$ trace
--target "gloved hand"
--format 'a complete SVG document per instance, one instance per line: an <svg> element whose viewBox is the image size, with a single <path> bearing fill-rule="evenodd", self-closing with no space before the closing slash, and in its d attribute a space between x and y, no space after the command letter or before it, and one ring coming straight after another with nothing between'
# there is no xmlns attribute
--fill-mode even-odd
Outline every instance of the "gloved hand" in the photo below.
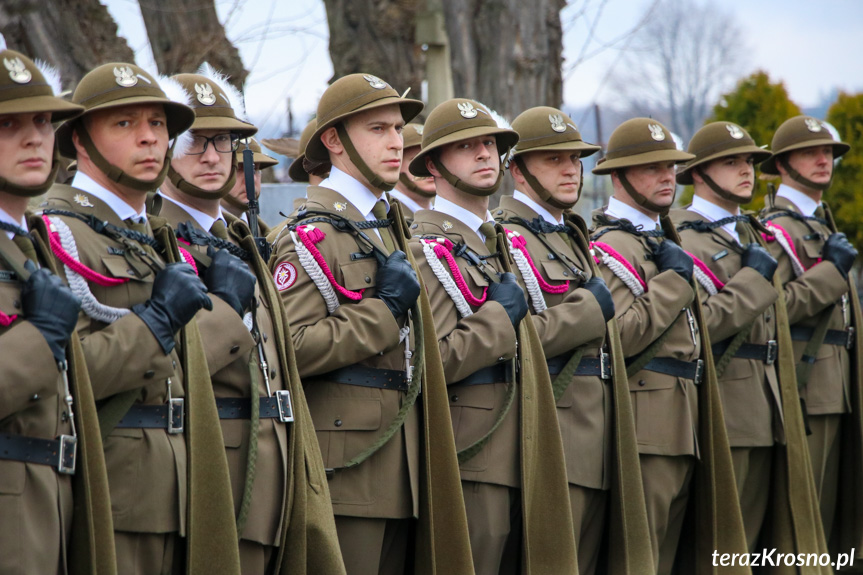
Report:
<svg viewBox="0 0 863 575"><path fill-rule="evenodd" d="M654 249L654 259L660 271L673 270L689 283L691 281L693 273L693 260L682 248L672 241L667 240L659 243L658 247Z"/></svg>
<svg viewBox="0 0 863 575"><path fill-rule="evenodd" d="M166 355L175 347L174 335L193 318L200 309L213 310L213 303L207 295L207 288L188 263L174 263L168 265L156 275L150 299L143 303L132 306L132 311L141 318L156 338Z"/></svg>
<svg viewBox="0 0 863 575"><path fill-rule="evenodd" d="M600 306L604 318L606 322L613 318L615 314L615 308L611 293L602 277L596 276L592 276L582 287L592 294Z"/></svg>
<svg viewBox="0 0 863 575"><path fill-rule="evenodd" d="M46 340L56 361L61 363L65 358L65 349L69 338L76 325L81 306L81 302L71 289L63 284L60 278L44 268L38 270L32 260L25 262L25 268L32 273L21 289L22 310L27 320L36 327Z"/></svg>
<svg viewBox="0 0 863 575"><path fill-rule="evenodd" d="M847 279L848 273L851 269L858 253L854 247L848 240L844 233L834 233L829 236L822 249L822 258L833 263L844 277Z"/></svg>
<svg viewBox="0 0 863 575"><path fill-rule="evenodd" d="M500 283L492 283L489 287L487 292L488 300L492 301L496 301L503 306L513 326L517 326L520 321L524 318L528 311L528 307L524 291L517 282L516 277L513 273L507 272L500 275Z"/></svg>
<svg viewBox="0 0 863 575"><path fill-rule="evenodd" d="M227 303L242 317L247 309L251 306L255 292L256 277L249 269L245 262L224 249L216 251L208 245L207 255L213 260L204 275L204 282L210 293L219 297Z"/></svg>
<svg viewBox="0 0 863 575"><path fill-rule="evenodd" d="M403 316L415 303L420 294L420 284L415 271L410 264L405 253L400 250L395 250L387 259L375 251L379 263L376 279L375 297L382 300L396 318Z"/></svg>
<svg viewBox="0 0 863 575"><path fill-rule="evenodd" d="M772 281L774 273L777 268L778 264L777 260L772 257L769 252L756 243L750 243L745 249L742 255L742 266L752 268L759 273L769 281Z"/></svg>

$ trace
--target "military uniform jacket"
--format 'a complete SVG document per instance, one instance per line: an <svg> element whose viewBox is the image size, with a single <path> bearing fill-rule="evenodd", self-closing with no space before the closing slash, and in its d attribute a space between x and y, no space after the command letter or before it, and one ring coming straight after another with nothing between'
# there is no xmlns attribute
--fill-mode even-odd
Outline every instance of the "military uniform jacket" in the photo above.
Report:
<svg viewBox="0 0 863 575"><path fill-rule="evenodd" d="M446 380L450 393L450 407L457 451L463 450L484 436L492 427L504 404L508 386L505 382L476 385L453 385L481 369L507 362L516 356L516 333L503 306L496 302L487 300L480 306L471 305L472 315L462 318L451 299L429 265L420 242L422 236L446 237L455 244L462 243L479 255L489 255L489 251L474 231L457 219L438 211L422 210L416 213L412 229L411 249L427 287ZM463 480L519 487L521 482L519 471L519 404L517 396L503 421L483 448L474 456L460 465L460 473ZM490 283L480 270L462 257L454 258L472 296L480 298ZM490 272L496 274L504 270L496 257L485 260Z"/></svg>
<svg viewBox="0 0 863 575"><path fill-rule="evenodd" d="M771 253L780 262L776 272L784 285L789 318L792 329L799 326L813 328L817 325L821 314L831 307L828 330L846 330L850 323L850 301L843 305L843 295L848 292L848 283L833 263L820 261L823 245L832 232L828 226L815 220L801 221L789 215L782 215L782 210L800 214L796 205L786 198L776 197L773 205L762 211L762 218L766 223L780 225L791 237L798 257L806 272L796 277L790 258L776 240L769 243ZM818 415L850 412L850 361L848 351L844 346L824 344L819 349L806 386L799 390L800 397L804 399L808 413ZM799 362L807 343L794 340L794 358Z"/></svg>
<svg viewBox="0 0 863 575"><path fill-rule="evenodd" d="M569 281L569 289L561 294L542 292L548 309L538 314L531 303L532 318L547 358L551 359L560 356L568 360L577 347L585 346L583 358L598 357L606 331L606 324L600 307L593 295L580 287L593 275L586 254L575 248L576 244L572 239L566 240L557 233L544 233L541 238L527 227L512 220L518 217L528 222L540 217L531 207L509 195L501 199L500 207L492 213L506 230L516 231L527 239L526 248L543 279L556 286ZM608 467L611 450L611 406L610 389L599 376L575 376L556 405L566 458L567 474L570 483L597 489L608 489L610 480Z"/></svg>
<svg viewBox="0 0 863 575"><path fill-rule="evenodd" d="M705 264L717 279L725 284L716 295L710 296L705 289L697 290L702 303L703 316L714 348L720 342L728 342L753 321L746 343L766 345L769 340L776 341L776 320L773 305L778 297L772 283L752 268L741 266L743 247L721 227L703 233L691 228L679 231L685 250ZM775 364L768 365L759 360L733 357L719 380L719 387L729 442L732 447L770 446L783 438L781 400ZM709 219L694 211L680 209L669 212L677 228L685 222L696 221L710 223ZM714 353L714 360L718 362L722 354Z"/></svg>
<svg viewBox="0 0 863 575"><path fill-rule="evenodd" d="M65 389L56 361L44 337L22 314L20 292L23 284L0 256L0 312L10 319L15 318L9 325L0 325L0 434L48 439L71 434L70 420L64 399ZM33 552L33 548L44 548L46 539L53 541L61 548L61 559L66 552L72 520L73 501L71 475L61 474L53 466L0 459L0 573L8 574L43 573L58 573L57 555L39 556ZM0 251L22 266L27 259L5 232L0 229ZM59 573L66 573L65 561L60 560Z"/></svg>
<svg viewBox="0 0 863 575"><path fill-rule="evenodd" d="M402 428L372 456L355 467L344 469L345 464L374 444L397 414L407 394L402 391L339 383L326 377L328 372L357 365L370 368L405 371L405 350L398 331L401 327L382 300L374 297L378 261L351 233L341 231L330 223L318 221L311 224L326 235L316 246L337 284L349 291L363 290L361 300L353 301L336 290L339 306L330 314L323 296L300 262L288 222L304 223L293 218L275 227L268 239L274 244L270 264L289 321L298 367L315 427L325 467L336 470L329 484L335 514L355 517L404 518L416 516L418 508L419 423L416 407L410 410ZM322 212L353 221L366 220L356 207L335 190L310 185L305 206L307 211ZM374 230L365 230L373 244L386 253L384 245ZM380 228L380 234L393 233L387 228Z"/></svg>
<svg viewBox="0 0 863 575"><path fill-rule="evenodd" d="M613 227L609 217L599 212L594 212L592 239L609 245L629 263L647 285L646 292L638 298L607 266L600 264L602 274L612 294L624 352L628 358L636 357L668 329L668 335L655 357L668 357L686 361L696 361L700 355L700 343L697 324L693 338L687 313L681 311L692 303L694 296L691 286L673 270L659 271L652 258L652 251L647 237L618 229L604 233L598 240L596 236L606 228ZM639 453L658 455L697 455L697 392L693 380L645 370L641 370L629 379L636 425Z"/></svg>
<svg viewBox="0 0 863 575"><path fill-rule="evenodd" d="M201 310L196 317L200 330L216 398L251 398L251 369L258 370L256 396L266 397L267 392L257 359L251 364L257 353L254 341L242 319L234 309L214 295L209 294L214 303L213 311ZM287 440L285 425L273 418L261 418L259 424L257 455L255 470L255 482L247 521L241 538L267 545L278 545L280 534L285 485ZM230 473L235 512L239 512L245 486L250 427L250 419L220 419ZM280 370L271 314L256 284L257 320L265 355L268 361L271 391L284 389ZM182 207L171 201L163 200L158 215L166 219L175 230L180 223L191 222L194 228L201 230L200 225ZM186 246L181 242L181 246L196 255L206 255L207 246L193 245ZM202 276L205 271L199 262L198 271Z"/></svg>

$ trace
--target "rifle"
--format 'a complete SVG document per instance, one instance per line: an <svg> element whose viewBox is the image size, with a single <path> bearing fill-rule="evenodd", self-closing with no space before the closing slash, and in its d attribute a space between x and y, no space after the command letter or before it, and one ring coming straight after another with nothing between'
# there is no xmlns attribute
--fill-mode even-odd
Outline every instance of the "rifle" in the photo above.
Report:
<svg viewBox="0 0 863 575"><path fill-rule="evenodd" d="M250 139L246 139L243 154L243 167L246 197L247 199L247 215L249 228L258 250L262 258L265 262L269 260L271 247L264 237L260 237L259 221L258 220L260 210L255 188L254 175L254 153L250 147Z"/></svg>

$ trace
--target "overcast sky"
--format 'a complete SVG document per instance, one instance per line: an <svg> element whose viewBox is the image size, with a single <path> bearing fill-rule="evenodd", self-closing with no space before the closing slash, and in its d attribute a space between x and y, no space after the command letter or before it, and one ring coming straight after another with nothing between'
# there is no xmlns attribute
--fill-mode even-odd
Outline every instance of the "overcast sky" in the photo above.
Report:
<svg viewBox="0 0 863 575"><path fill-rule="evenodd" d="M772 79L784 81L793 100L802 107L816 106L835 88L853 92L863 91L863 56L861 52L863 24L863 0L824 0L816 4L811 0L710 0L735 16L743 31L743 40L751 48L745 65L740 71L741 78L757 69L765 69ZM286 128L286 99L290 98L300 128L313 112L332 75L332 67L328 52L328 31L323 0L216 0L218 14L226 26L228 37L239 47L245 67L251 71L246 83L246 102L250 117L266 137L278 135ZM609 100L606 72L619 61L620 49L612 48L581 64L565 77L564 104L571 108ZM607 43L637 23L652 0L607 0L596 29L596 43L587 48L588 53L601 42ZM136 0L102 0L108 7L136 55L139 65L155 67ZM566 29L564 44L565 56L571 64L583 47L587 24L583 19ZM580 0L563 10L562 18L565 24L585 0ZM597 8L602 0L586 0Z"/></svg>

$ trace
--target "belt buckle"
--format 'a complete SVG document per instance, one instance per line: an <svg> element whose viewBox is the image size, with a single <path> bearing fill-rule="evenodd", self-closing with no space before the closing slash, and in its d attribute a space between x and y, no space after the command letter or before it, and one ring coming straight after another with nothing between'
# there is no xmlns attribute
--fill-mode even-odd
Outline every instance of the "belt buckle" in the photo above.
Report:
<svg viewBox="0 0 863 575"><path fill-rule="evenodd" d="M853 327L848 327L846 331L847 335L846 344L846 349L851 350L854 344L855 328Z"/></svg>
<svg viewBox="0 0 863 575"><path fill-rule="evenodd" d="M778 345L776 340L769 340L767 343L767 352L765 362L766 365L770 365L774 364L778 354Z"/></svg>
<svg viewBox="0 0 863 575"><path fill-rule="evenodd" d="M274 394L278 404L279 418L280 422L285 423L293 422L294 420L291 398L289 390L277 390Z"/></svg>
<svg viewBox="0 0 863 575"><path fill-rule="evenodd" d="M600 377L604 380L611 379L613 372L609 354L605 352L600 352Z"/></svg>
<svg viewBox="0 0 863 575"><path fill-rule="evenodd" d="M184 432L184 398L173 398L169 400L168 407L168 426L167 430L169 434L179 434Z"/></svg>
<svg viewBox="0 0 863 575"><path fill-rule="evenodd" d="M77 446L77 437L68 435L61 435L59 438L59 454L57 466L57 472L71 475L75 473L76 466Z"/></svg>
<svg viewBox="0 0 863 575"><path fill-rule="evenodd" d="M699 384L702 382L703 377L704 365L704 361L700 358L696 363L696 369L694 378L694 383Z"/></svg>

